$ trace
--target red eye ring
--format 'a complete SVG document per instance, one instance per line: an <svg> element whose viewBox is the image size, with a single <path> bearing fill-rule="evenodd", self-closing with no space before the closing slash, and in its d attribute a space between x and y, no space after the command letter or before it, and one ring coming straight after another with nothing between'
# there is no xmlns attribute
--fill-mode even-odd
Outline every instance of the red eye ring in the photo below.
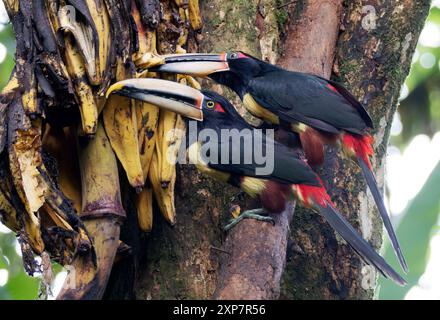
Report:
<svg viewBox="0 0 440 320"><path fill-rule="evenodd" d="M229 57L230 59L234 59L249 58L246 55L241 52L233 52L231 53L230 53Z"/></svg>
<svg viewBox="0 0 440 320"><path fill-rule="evenodd" d="M216 104L215 102L215 111L223 113L225 113L225 111L221 105L221 104L217 102Z"/></svg>

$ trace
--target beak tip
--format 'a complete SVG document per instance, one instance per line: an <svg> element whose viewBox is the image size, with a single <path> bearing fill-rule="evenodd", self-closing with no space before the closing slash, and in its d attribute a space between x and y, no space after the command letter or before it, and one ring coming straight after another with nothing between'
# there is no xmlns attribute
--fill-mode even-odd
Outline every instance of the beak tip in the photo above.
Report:
<svg viewBox="0 0 440 320"><path fill-rule="evenodd" d="M109 96L121 90L123 87L124 86L119 83L114 83L116 84L111 85L108 89L105 95L107 100L109 97Z"/></svg>

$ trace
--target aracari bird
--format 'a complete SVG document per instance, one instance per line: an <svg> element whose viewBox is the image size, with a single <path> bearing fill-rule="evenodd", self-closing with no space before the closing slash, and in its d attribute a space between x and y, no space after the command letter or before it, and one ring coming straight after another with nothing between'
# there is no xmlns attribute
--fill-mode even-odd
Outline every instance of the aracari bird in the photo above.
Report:
<svg viewBox="0 0 440 320"><path fill-rule="evenodd" d="M264 209L257 209L242 213L242 216L257 218L256 213L280 213L285 209L287 201L293 197L297 199L300 204L317 210L326 220L367 263L377 268L384 276L392 279L400 285L404 285L405 281L358 233L335 208L320 179L302 157L300 152L296 152L266 136L258 142L263 144L261 150L266 150L270 143L273 147L273 170L269 173L259 173L257 169L262 165L255 161L255 148L245 149L242 143L234 143L232 135L223 135L224 130L238 134L245 142L258 143L254 139L258 130L248 124L225 98L215 93L206 91L202 92L186 86L173 82L155 79L131 79L115 83L108 91L108 95L113 93L154 104L161 108L178 113L192 120L196 120L198 134L207 129L217 134L215 139L209 138L205 135L201 135L191 143L188 149L189 158L201 172L207 174L216 179L237 186L252 197L259 197ZM211 143L210 150L218 151L218 159L223 161L212 161L202 154L202 150L207 142ZM234 161L233 154L241 154L240 161ZM253 153L244 161L245 153ZM226 156L221 152L227 152Z"/></svg>
<svg viewBox="0 0 440 320"><path fill-rule="evenodd" d="M232 52L220 54L180 54L164 56L163 65L154 67L149 71L177 73L211 78L217 82L230 88L238 94L243 101L245 107L254 116L261 119L270 124L299 133L302 146L309 164L314 165L322 164L324 159L324 144L334 144L339 141L345 154L355 159L359 165L370 189L381 216L395 252L404 271L408 272L408 268L374 176L370 159L373 155L373 139L369 132L373 127L373 122L362 104L346 89L338 83L310 74L289 71L260 60L242 52Z"/></svg>

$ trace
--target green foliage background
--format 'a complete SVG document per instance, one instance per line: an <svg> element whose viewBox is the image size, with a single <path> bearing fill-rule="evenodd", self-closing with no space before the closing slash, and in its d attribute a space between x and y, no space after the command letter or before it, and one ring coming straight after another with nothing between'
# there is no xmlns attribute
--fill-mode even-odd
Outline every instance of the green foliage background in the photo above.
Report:
<svg viewBox="0 0 440 320"><path fill-rule="evenodd" d="M410 273L406 276L410 286L402 288L381 277L379 299L403 299L411 287L417 284L425 269L429 254L429 243L432 236L438 231L440 188L440 164L438 164L420 192L410 203L398 224L397 233L406 256L410 267ZM440 47L425 47L419 44L418 48L419 56L427 52L433 53L437 61L432 68L423 68L419 60L414 60L411 73L406 82L409 89L409 94L401 103L399 110L403 125L403 131L399 136L393 137L391 143L403 150L415 135L422 134L432 135L440 129L440 71L438 62L440 61ZM16 250L17 243L14 233L0 233L0 270L5 269L9 271L8 281L4 286L0 286L0 299L35 299L37 295L39 279L28 277L23 270L21 259ZM15 47L14 37L10 25L4 25L0 23L0 41L7 49L7 55L5 59L0 65L0 90L6 84L14 64L13 58ZM433 7L427 22L440 26L440 8ZM389 243L385 243L385 257L399 270Z"/></svg>

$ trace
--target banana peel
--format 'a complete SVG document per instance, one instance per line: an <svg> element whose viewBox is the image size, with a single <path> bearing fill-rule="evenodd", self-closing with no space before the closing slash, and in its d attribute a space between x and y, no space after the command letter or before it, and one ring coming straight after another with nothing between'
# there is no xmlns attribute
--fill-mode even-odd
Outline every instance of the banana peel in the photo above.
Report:
<svg viewBox="0 0 440 320"><path fill-rule="evenodd" d="M82 130L85 136L92 136L96 133L98 118L98 110L92 89L85 76L86 72L84 66L84 61L77 49L73 44L73 40L68 34L65 38L65 55L67 70L70 77L73 80L75 92L78 98L82 124Z"/></svg>
<svg viewBox="0 0 440 320"><path fill-rule="evenodd" d="M63 194L72 202L74 207L79 214L81 211L81 184L76 142L76 131L73 127L59 128L52 127L47 123L43 140L43 150L51 154L56 159L58 167L58 185Z"/></svg>

